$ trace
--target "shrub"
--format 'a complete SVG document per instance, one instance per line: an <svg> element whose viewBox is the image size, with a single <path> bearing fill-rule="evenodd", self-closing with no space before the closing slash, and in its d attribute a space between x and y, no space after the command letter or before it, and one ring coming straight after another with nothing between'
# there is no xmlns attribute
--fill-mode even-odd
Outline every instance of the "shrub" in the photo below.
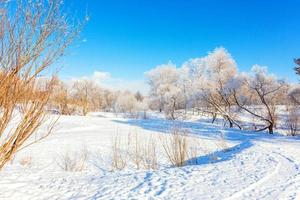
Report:
<svg viewBox="0 0 300 200"><path fill-rule="evenodd" d="M173 129L171 133L171 136L169 136L163 139L163 141L162 146L167 157L171 164L178 167L183 166L188 159L188 152L189 148L188 139L188 133L187 131L183 131L179 129Z"/></svg>
<svg viewBox="0 0 300 200"><path fill-rule="evenodd" d="M155 137L150 137L146 139L139 137L137 132L134 136L129 133L127 136L127 144L121 144L119 134L113 139L112 152L112 170L120 170L124 169L127 165L133 165L137 169L157 169L158 165L157 160L157 145Z"/></svg>
<svg viewBox="0 0 300 200"><path fill-rule="evenodd" d="M296 108L292 108L290 109L289 109L287 113L287 117L285 123L286 126L288 130L288 135L294 136L298 133L299 129L299 121L300 123L298 111Z"/></svg>
<svg viewBox="0 0 300 200"><path fill-rule="evenodd" d="M62 9L62 2L59 0L31 1L15 0L17 1L1 1L0 30L1 34L0 39L0 59L1 63L0 70L0 91L1 95L0 100L0 106L1 110L0 117L0 169L2 169L7 162L11 160L16 153L20 150L25 143L36 131L44 121L45 117L45 108L53 88L53 80L45 86L38 85L38 80L42 73L46 72L49 67L64 55L65 50L79 33L81 26L76 23L72 23L68 16ZM7 130L10 123L13 119L13 114L17 107L21 107L20 117L11 131Z"/></svg>
<svg viewBox="0 0 300 200"><path fill-rule="evenodd" d="M88 157L88 152L86 147L83 147L79 152L75 151L76 152L67 152L58 160L56 162L59 167L65 171L70 171L75 172L82 171L86 166L87 161Z"/></svg>

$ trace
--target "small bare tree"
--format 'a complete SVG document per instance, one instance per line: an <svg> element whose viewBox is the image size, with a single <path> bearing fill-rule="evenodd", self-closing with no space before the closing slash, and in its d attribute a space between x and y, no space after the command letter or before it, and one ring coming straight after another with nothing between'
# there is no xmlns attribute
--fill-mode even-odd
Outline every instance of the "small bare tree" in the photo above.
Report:
<svg viewBox="0 0 300 200"><path fill-rule="evenodd" d="M300 87L296 87L292 89L288 94L288 98L290 102L291 103L295 105L300 106Z"/></svg>
<svg viewBox="0 0 300 200"><path fill-rule="evenodd" d="M92 110L96 110L97 108L95 107L99 106L98 110L100 107L99 103L101 103L101 99L98 98L101 97L101 94L99 94L100 89L101 90L94 81L85 79L83 80L79 80L74 83L73 88L74 92L73 96L76 103L81 109L82 114L85 115L90 111Z"/></svg>
<svg viewBox="0 0 300 200"><path fill-rule="evenodd" d="M288 135L294 136L297 134L298 134L300 122L299 113L299 88L292 88L291 92L288 93L288 97L286 103L286 110L287 115L285 121L285 125L288 130Z"/></svg>
<svg viewBox="0 0 300 200"><path fill-rule="evenodd" d="M299 125L300 121L299 116L298 109L294 108L296 107L292 107L288 109L287 116L285 124L288 129L288 135L294 136L298 133L299 129Z"/></svg>
<svg viewBox="0 0 300 200"><path fill-rule="evenodd" d="M59 113L63 115L70 115L75 112L75 103L73 99L70 94L70 88L67 87L65 83L57 79L57 80L54 87L50 102L51 106L54 106L57 110L58 108Z"/></svg>
<svg viewBox="0 0 300 200"><path fill-rule="evenodd" d="M27 1L18 0L14 1L0 1L0 70L1 74L0 85L0 105L1 109L0 116L0 170L10 160L11 160L17 151L21 149L24 144L30 137L40 126L46 117L45 106L47 103L53 87L53 81L51 81L43 88L39 88L36 83L37 77L63 55L66 49L77 35L81 27L76 23L72 23L68 17L62 10L62 1L58 0L39 0ZM17 107L21 107L20 119L14 123L14 128L8 131L8 126L12 119Z"/></svg>

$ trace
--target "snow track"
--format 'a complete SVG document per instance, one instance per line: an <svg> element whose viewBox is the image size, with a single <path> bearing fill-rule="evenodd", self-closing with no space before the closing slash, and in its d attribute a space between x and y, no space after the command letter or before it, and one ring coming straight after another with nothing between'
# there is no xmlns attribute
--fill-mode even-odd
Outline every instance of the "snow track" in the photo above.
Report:
<svg viewBox="0 0 300 200"><path fill-rule="evenodd" d="M237 199L262 199L269 198L273 197L275 199L281 197L278 199L296 199L296 191L300 189L298 188L300 184L299 181L300 175L299 164L298 164L290 158L285 156L281 153L274 151L272 147L264 148L260 145L256 146L262 150L259 151L264 151L264 156L271 158L277 163L275 169L271 169L271 166L267 166L265 167L270 168L269 173L256 182L250 185L226 199L228 200Z"/></svg>

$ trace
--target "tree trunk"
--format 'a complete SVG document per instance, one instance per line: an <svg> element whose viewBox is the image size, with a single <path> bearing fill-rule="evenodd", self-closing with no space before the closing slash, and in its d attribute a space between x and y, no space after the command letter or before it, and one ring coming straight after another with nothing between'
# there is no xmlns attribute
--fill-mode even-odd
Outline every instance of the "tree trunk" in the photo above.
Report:
<svg viewBox="0 0 300 200"><path fill-rule="evenodd" d="M231 120L227 120L229 121L229 127L232 128L233 128L233 124Z"/></svg>
<svg viewBox="0 0 300 200"><path fill-rule="evenodd" d="M216 114L213 114L212 122L210 123L214 124L215 121L217 116Z"/></svg>
<svg viewBox="0 0 300 200"><path fill-rule="evenodd" d="M275 125L271 124L270 124L268 128L269 132L269 134L273 134L273 126Z"/></svg>

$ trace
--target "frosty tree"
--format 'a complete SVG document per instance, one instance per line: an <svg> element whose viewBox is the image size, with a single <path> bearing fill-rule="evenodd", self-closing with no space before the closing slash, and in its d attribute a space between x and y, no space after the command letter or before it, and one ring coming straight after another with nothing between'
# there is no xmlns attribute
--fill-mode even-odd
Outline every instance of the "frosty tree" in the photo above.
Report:
<svg viewBox="0 0 300 200"><path fill-rule="evenodd" d="M274 126L276 125L277 115L277 107L285 94L287 85L284 81L278 80L275 76L267 74L267 68L258 65L254 65L252 69L252 74L249 76L244 76L244 78L240 80L240 84L236 84L234 89L232 88L234 95L235 103L242 109L264 123L264 127L256 131L268 130L271 135L274 131ZM242 95L242 91L246 91L243 93L246 95Z"/></svg>
<svg viewBox="0 0 300 200"><path fill-rule="evenodd" d="M227 87L231 80L237 73L236 63L227 50L221 47L222 48L217 48L207 56L203 58L194 59L185 64L195 73L192 77L193 82L196 99L202 102L202 104L207 105L210 109L204 111L213 113L214 118L218 114L224 118L228 122L230 127L234 127L232 126L235 125L241 129L240 125L236 122L233 110L232 111L233 103L232 98L232 94Z"/></svg>
<svg viewBox="0 0 300 200"><path fill-rule="evenodd" d="M158 104L157 106L161 112L163 110L168 118L172 119L176 119L175 110L179 108L182 103L183 99L182 90L180 82L180 75L175 65L170 62L167 64L159 66L154 69L146 73L146 74L150 88L150 98Z"/></svg>
<svg viewBox="0 0 300 200"><path fill-rule="evenodd" d="M116 100L115 105L115 110L116 112L125 113L129 113L132 117L135 110L136 111L137 106L138 102L135 96L135 95L128 91L127 91L120 93Z"/></svg>

